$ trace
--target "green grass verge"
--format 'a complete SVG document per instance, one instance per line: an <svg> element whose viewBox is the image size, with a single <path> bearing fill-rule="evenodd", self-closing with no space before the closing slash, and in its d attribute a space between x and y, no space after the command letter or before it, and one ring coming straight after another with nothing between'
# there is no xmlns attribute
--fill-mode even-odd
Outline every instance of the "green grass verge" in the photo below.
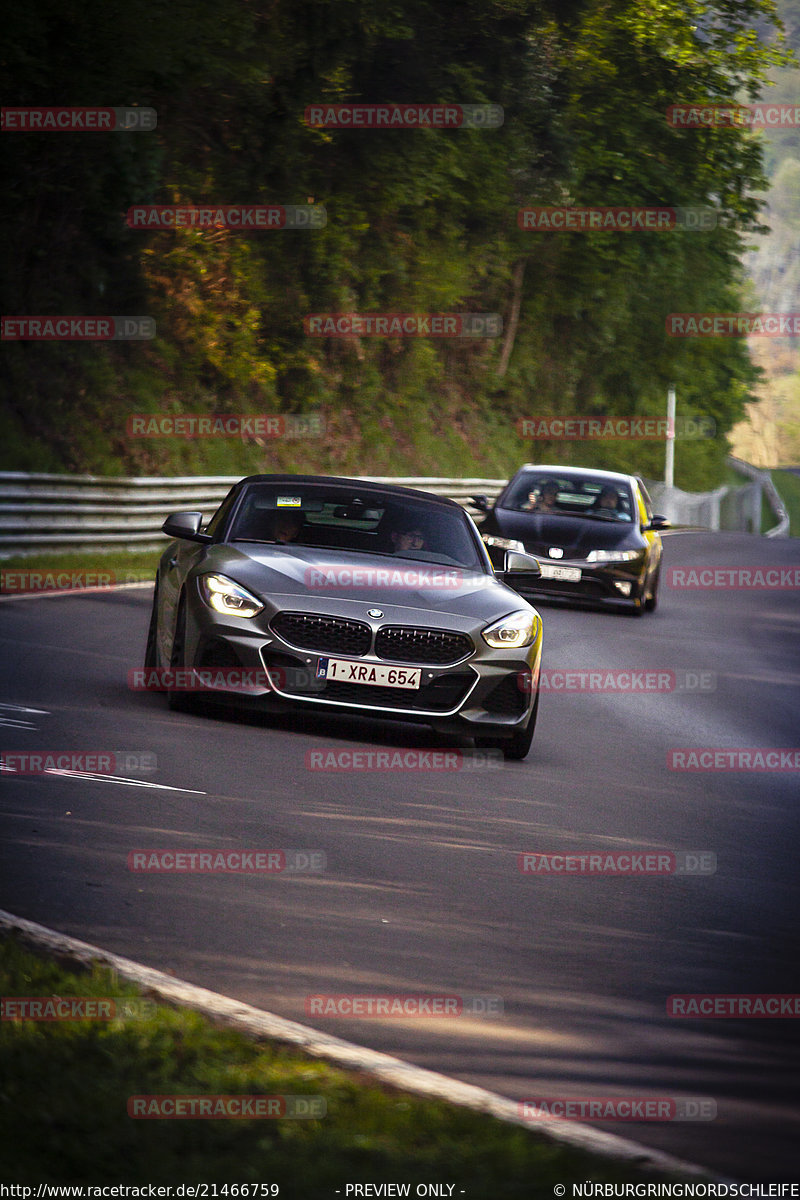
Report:
<svg viewBox="0 0 800 1200"><path fill-rule="evenodd" d="M800 476L789 471L776 469L770 472L773 483L785 506L790 519L790 536L796 537L800 535ZM765 515L765 522L762 521L762 532L765 532L764 525L766 521L766 530L773 527L778 522L767 504Z"/></svg>
<svg viewBox="0 0 800 1200"><path fill-rule="evenodd" d="M528 1131L457 1107L389 1089L268 1042L256 1042L236 1032L216 1026L192 1011L155 1005L154 1012L134 1019L41 1022L0 1020L0 1181L60 1183L278 1183L281 1197L330 1198L347 1183L410 1182L447 1182L472 1200L550 1197L555 1184L583 1181L627 1181L647 1178L640 1171L552 1144ZM323 1096L327 1115L320 1119L137 1120L126 1115L128 1096L166 1094ZM73 972L6 937L0 938L0 994L5 997L135 997L141 993L105 970Z"/></svg>
<svg viewBox="0 0 800 1200"><path fill-rule="evenodd" d="M153 581L162 550L139 551L123 549L106 552L92 551L72 551L56 553L40 553L27 556L15 556L0 560L0 594L9 594L27 590L31 586L36 590L55 590L60 587L75 587ZM78 579L45 579L31 585L28 581L19 578L17 572L28 572L45 576L78 575ZM15 572L14 577L4 578L5 572ZM165 537L164 548L169 543Z"/></svg>

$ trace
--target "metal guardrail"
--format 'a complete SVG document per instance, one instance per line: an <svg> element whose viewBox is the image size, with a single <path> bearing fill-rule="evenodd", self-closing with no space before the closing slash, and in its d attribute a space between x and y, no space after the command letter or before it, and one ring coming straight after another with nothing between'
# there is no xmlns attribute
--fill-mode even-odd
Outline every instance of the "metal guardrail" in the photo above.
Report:
<svg viewBox="0 0 800 1200"><path fill-rule="evenodd" d="M74 475L0 473L0 558L46 551L129 548L145 550L158 549L166 544L160 527L171 512L188 509L202 511L210 517L233 485L243 476L224 476L161 478L105 477ZM466 506L470 495L481 492L494 500L507 480L424 477L356 477L364 480L408 486L452 498Z"/></svg>
<svg viewBox="0 0 800 1200"><path fill-rule="evenodd" d="M158 549L165 544L160 525L170 513L186 509L199 510L209 517L241 476L142 477L108 477L0 472L0 558L61 550ZM771 537L788 537L788 516L768 473L732 457L728 463L753 481L740 488L722 487L706 493L687 493L674 488L667 491L663 483L648 484L657 508L677 524L713 529L730 528L760 532L762 492L778 518L778 524L765 535ZM408 486L448 497L467 507L470 495L482 493L492 502L507 483L505 479L361 476L360 480Z"/></svg>
<svg viewBox="0 0 800 1200"><path fill-rule="evenodd" d="M652 498L657 508L675 524L701 527L716 531L720 530L739 531L761 534L762 504L765 498L779 523L763 535L769 537L789 537L789 519L782 501L768 473L732 456L726 458L728 465L752 481L739 487L725 486L703 493L688 493L660 482L648 483Z"/></svg>
<svg viewBox="0 0 800 1200"><path fill-rule="evenodd" d="M667 487L663 482L646 481L655 510L669 519L673 525L695 527L717 531L722 528L721 505L730 490L727 485L704 493L689 493L675 487Z"/></svg>
<svg viewBox="0 0 800 1200"><path fill-rule="evenodd" d="M99 477L88 475L67 476L46 474L0 473L0 554L31 553L42 550L131 547L145 549L164 543L157 535L166 516L180 508L214 510L239 477L189 477L170 479L153 478Z"/></svg>
<svg viewBox="0 0 800 1200"><path fill-rule="evenodd" d="M754 480L766 497L767 501L778 520L778 524L765 532L764 536L772 538L790 536L789 530L790 524L789 516L782 500L771 478L770 472L759 469L748 463L733 456L729 456L727 461L730 466L742 474Z"/></svg>

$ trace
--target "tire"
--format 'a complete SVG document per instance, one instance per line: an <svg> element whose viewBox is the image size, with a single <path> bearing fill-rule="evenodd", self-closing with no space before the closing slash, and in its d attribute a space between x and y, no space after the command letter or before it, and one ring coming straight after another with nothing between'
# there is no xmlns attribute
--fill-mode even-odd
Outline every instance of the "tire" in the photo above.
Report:
<svg viewBox="0 0 800 1200"><path fill-rule="evenodd" d="M180 661L184 653L186 636L186 606L184 597L182 595L179 605L174 638L170 659L170 667L174 669L180 669L184 664ZM197 701L193 695L184 691L171 690L167 689L169 709L173 711L188 713L196 711Z"/></svg>
<svg viewBox="0 0 800 1200"><path fill-rule="evenodd" d="M660 572L661 568L659 564L654 577L650 596L647 599L644 606L646 611L650 613L655 612L658 606L658 596L660 576Z"/></svg>
<svg viewBox="0 0 800 1200"><path fill-rule="evenodd" d="M144 670L157 670L158 666L157 645L158 597L158 587L156 582L154 593L144 658ZM167 690L162 687L149 689L162 693Z"/></svg>
<svg viewBox="0 0 800 1200"><path fill-rule="evenodd" d="M528 722L524 729L516 729L511 738L491 737L476 737L475 742L478 747L502 750L505 759L509 761L521 761L526 757L530 750L534 735L538 716L539 694L538 689L532 712Z"/></svg>
<svg viewBox="0 0 800 1200"><path fill-rule="evenodd" d="M633 603L628 610L628 614L633 617L639 618L645 613L646 603L644 598L646 585L644 583L631 598Z"/></svg>

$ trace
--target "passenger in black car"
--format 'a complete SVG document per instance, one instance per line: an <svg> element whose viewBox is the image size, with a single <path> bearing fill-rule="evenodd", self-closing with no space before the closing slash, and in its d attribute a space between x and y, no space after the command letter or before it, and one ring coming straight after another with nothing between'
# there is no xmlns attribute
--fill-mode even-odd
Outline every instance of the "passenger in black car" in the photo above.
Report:
<svg viewBox="0 0 800 1200"><path fill-rule="evenodd" d="M547 480L540 486L538 498L535 490L529 493L528 501L522 507L527 511L542 512L546 513L555 511L558 506L557 502L558 494L558 484L553 480Z"/></svg>

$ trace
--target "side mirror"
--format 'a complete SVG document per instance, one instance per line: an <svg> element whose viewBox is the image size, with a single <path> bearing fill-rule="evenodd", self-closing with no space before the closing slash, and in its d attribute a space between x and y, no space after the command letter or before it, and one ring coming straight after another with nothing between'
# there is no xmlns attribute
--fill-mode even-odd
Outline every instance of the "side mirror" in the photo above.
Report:
<svg viewBox="0 0 800 1200"><path fill-rule="evenodd" d="M506 550L503 573L525 573L535 578L540 578L542 573L538 558L523 552L511 550Z"/></svg>
<svg viewBox="0 0 800 1200"><path fill-rule="evenodd" d="M660 515L654 515L649 524L645 528L646 530L655 531L671 528L671 523L668 518Z"/></svg>
<svg viewBox="0 0 800 1200"><path fill-rule="evenodd" d="M478 495L470 497L471 502L480 512L488 513L490 507L488 499L485 495Z"/></svg>
<svg viewBox="0 0 800 1200"><path fill-rule="evenodd" d="M203 514L199 512L180 512L169 515L162 525L162 532L168 536L176 539L193 541L206 544L212 540L210 535L199 532Z"/></svg>

